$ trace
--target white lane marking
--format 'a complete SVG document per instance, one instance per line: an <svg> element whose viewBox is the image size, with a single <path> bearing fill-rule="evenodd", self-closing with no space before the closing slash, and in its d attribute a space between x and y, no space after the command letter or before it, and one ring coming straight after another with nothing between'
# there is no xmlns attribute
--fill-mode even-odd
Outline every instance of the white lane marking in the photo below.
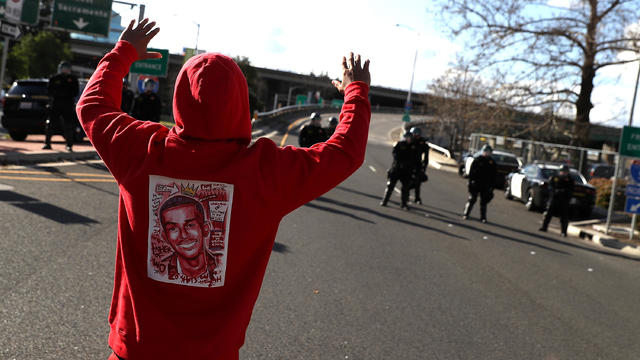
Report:
<svg viewBox="0 0 640 360"><path fill-rule="evenodd" d="M401 194L401 191L396 187L395 186L394 190L396 193Z"/></svg>
<svg viewBox="0 0 640 360"><path fill-rule="evenodd" d="M434 161L431 161L430 159L429 164L430 166L434 168L440 170L442 166L438 163Z"/></svg>
<svg viewBox="0 0 640 360"><path fill-rule="evenodd" d="M15 188L13 186L2 184L0 184L0 191L11 191Z"/></svg>
<svg viewBox="0 0 640 360"><path fill-rule="evenodd" d="M262 129L259 129L252 131L252 137L255 136L257 136L255 135L263 132L265 131Z"/></svg>
<svg viewBox="0 0 640 360"><path fill-rule="evenodd" d="M279 133L277 132L279 131L272 131L272 132L266 135L262 136L263 137L271 138Z"/></svg>
<svg viewBox="0 0 640 360"><path fill-rule="evenodd" d="M375 173L376 172L378 171L372 166L370 165L368 166L371 171Z"/></svg>

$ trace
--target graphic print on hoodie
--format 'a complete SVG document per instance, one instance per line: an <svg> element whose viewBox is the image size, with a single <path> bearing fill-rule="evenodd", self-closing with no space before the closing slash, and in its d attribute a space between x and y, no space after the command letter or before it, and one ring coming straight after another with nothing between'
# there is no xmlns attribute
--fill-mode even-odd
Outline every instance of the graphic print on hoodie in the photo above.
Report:
<svg viewBox="0 0 640 360"><path fill-rule="evenodd" d="M251 144L251 127L247 83L240 69L230 57L213 53L197 55L186 61L176 79L173 103L174 126L170 129L161 124L136 120L121 110L122 80L137 57L135 47L120 40L113 50L102 59L87 85L77 105L79 119L94 147L116 180L119 188L118 222L113 294L108 320L110 325L109 346L120 358L141 360L208 359L237 360L273 247L279 224L285 215L336 186L360 167L364 160L370 116L367 84L355 81L346 88L338 126L331 139L308 148L280 147L270 139L262 138Z"/></svg>
<svg viewBox="0 0 640 360"><path fill-rule="evenodd" d="M178 180L151 174L149 185L149 198L150 202L147 274L151 279L164 282L199 287L216 287L224 285L230 218L233 200L233 185L222 183Z"/></svg>

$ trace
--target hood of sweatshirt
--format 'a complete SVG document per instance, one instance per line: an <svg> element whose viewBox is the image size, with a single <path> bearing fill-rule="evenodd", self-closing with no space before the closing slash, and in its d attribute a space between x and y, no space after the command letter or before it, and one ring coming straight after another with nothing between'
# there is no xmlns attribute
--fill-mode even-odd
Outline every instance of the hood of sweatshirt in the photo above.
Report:
<svg viewBox="0 0 640 360"><path fill-rule="evenodd" d="M233 59L218 53L205 53L191 58L183 66L176 80L173 102L173 111L175 123L173 130L179 137L212 141L225 140L234 140L246 145L251 142L251 125L247 82L242 72Z"/></svg>

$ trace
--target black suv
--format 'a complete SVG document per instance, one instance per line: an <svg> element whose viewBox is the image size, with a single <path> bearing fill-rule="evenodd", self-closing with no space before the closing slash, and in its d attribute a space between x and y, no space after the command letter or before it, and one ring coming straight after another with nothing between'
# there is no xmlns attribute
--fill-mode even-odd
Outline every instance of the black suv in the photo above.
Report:
<svg viewBox="0 0 640 360"><path fill-rule="evenodd" d="M16 141L24 141L29 134L45 134L45 125L48 115L48 106L49 102L48 89L48 79L27 79L15 81L3 99L3 108L2 125L8 132L11 138ZM78 122L75 133L75 142L82 142L85 135ZM53 135L63 135L63 129L61 124L53 124ZM79 80L80 94L87 82L83 79Z"/></svg>

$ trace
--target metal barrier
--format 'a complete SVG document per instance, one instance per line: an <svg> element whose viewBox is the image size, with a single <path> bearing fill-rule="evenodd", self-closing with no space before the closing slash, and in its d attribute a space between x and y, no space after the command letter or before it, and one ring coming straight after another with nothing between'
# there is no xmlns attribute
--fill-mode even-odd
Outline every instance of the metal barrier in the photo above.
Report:
<svg viewBox="0 0 640 360"><path fill-rule="evenodd" d="M449 159L453 159L452 158L451 152L447 149L432 143L427 142L427 143L431 149L433 149L437 151Z"/></svg>

